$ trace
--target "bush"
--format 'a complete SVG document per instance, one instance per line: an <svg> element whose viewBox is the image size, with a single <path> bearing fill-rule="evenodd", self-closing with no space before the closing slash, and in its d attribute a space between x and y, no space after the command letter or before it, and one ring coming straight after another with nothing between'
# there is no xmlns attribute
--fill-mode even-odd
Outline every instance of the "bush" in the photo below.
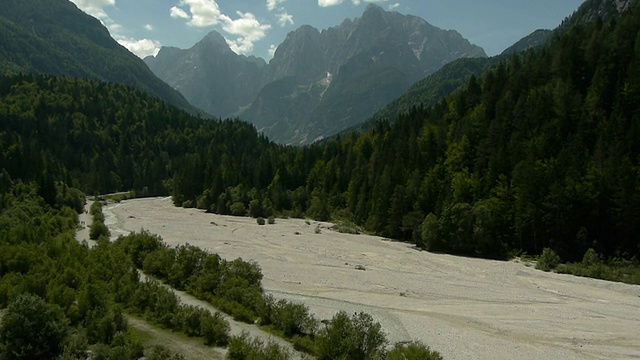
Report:
<svg viewBox="0 0 640 360"><path fill-rule="evenodd" d="M352 360L378 359L383 358L387 342L386 337L379 323L374 323L372 317L365 313L356 313L350 318L344 311L340 311L334 316L329 324L325 328L320 331L316 337L316 357L321 360L329 360L345 358Z"/></svg>
<svg viewBox="0 0 640 360"><path fill-rule="evenodd" d="M246 209L244 203L240 202L236 202L232 204L230 208L232 215L237 216L245 216L246 214Z"/></svg>
<svg viewBox="0 0 640 360"><path fill-rule="evenodd" d="M275 217L271 216L269 216L268 220L268 224L275 224Z"/></svg>
<svg viewBox="0 0 640 360"><path fill-rule="evenodd" d="M2 346L0 354L3 358L12 359L52 359L62 353L64 340L69 332L68 324L62 312L57 306L51 305L35 295L20 295L3 311L0 327L0 342Z"/></svg>
<svg viewBox="0 0 640 360"><path fill-rule="evenodd" d="M536 269L542 270L547 272L552 270L556 268L560 264L561 260L559 256L550 248L544 248L542 253L538 260L536 265Z"/></svg>
<svg viewBox="0 0 640 360"><path fill-rule="evenodd" d="M386 359L389 360L443 360L443 358L438 352L430 350L430 348L419 342L412 342L408 343L397 343L393 349L388 353Z"/></svg>
<svg viewBox="0 0 640 360"><path fill-rule="evenodd" d="M358 226L353 223L349 222L339 222L331 227L330 229L340 233L351 234L356 235L361 233L361 232Z"/></svg>
<svg viewBox="0 0 640 360"><path fill-rule="evenodd" d="M256 338L250 339L248 333L244 332L239 336L232 337L229 343L227 355L227 359L232 360L244 360L248 359L255 360L287 360L291 358L291 354L285 349L274 343L269 343L265 345L261 340Z"/></svg>
<svg viewBox="0 0 640 360"><path fill-rule="evenodd" d="M110 235L110 233L106 225L101 221L96 221L94 218L94 220L90 227L90 239L93 240L97 240L102 237L104 237L108 238Z"/></svg>
<svg viewBox="0 0 640 360"><path fill-rule="evenodd" d="M601 264L599 257L597 253L593 248L589 248L585 253L582 260L582 265L587 266L596 266Z"/></svg>
<svg viewBox="0 0 640 360"><path fill-rule="evenodd" d="M283 299L277 301L271 296L264 296L264 308L260 313L262 314L261 323L265 325L272 325L277 329L283 332L284 335L289 338L297 335L315 334L317 327L317 321L309 312L308 307L303 304L294 303Z"/></svg>
<svg viewBox="0 0 640 360"><path fill-rule="evenodd" d="M148 352L145 357L146 360L182 360L186 359L182 355L173 353L165 347L160 345L154 345Z"/></svg>
<svg viewBox="0 0 640 360"><path fill-rule="evenodd" d="M228 322L223 317L221 313L217 312L213 315L207 311L207 314L202 317L201 322L201 332L205 339L206 345L226 346L229 341L229 333L230 327Z"/></svg>
<svg viewBox="0 0 640 360"><path fill-rule="evenodd" d="M257 224L260 225L265 225L265 219L262 217L258 217L257 220Z"/></svg>

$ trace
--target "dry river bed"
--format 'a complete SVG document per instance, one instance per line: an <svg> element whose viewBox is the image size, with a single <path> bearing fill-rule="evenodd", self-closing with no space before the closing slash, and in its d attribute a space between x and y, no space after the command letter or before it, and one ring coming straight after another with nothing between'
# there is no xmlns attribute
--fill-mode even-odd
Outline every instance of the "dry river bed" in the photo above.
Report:
<svg viewBox="0 0 640 360"><path fill-rule="evenodd" d="M125 201L104 207L106 222L114 236L144 229L161 236L168 245L190 244L217 253L230 260L240 257L258 262L264 275L263 288L276 297L304 303L319 319L328 319L341 309L349 313L365 311L382 324L390 342L419 340L440 352L447 359L640 359L640 287L591 279L541 272L516 261L504 262L465 258L419 251L407 244L392 242L373 236L340 234L328 229L330 224L294 219L276 219L276 224L259 226L254 219L214 215L195 209L175 208L169 198L150 198Z"/></svg>

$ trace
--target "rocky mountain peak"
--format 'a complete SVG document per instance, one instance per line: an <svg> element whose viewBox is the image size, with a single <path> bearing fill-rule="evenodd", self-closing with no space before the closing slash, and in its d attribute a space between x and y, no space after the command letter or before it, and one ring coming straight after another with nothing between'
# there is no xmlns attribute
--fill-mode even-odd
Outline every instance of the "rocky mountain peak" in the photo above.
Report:
<svg viewBox="0 0 640 360"><path fill-rule="evenodd" d="M229 46L225 39L221 34L214 30L210 32L194 46L204 51L208 50L228 54L234 53Z"/></svg>
<svg viewBox="0 0 640 360"><path fill-rule="evenodd" d="M419 17L390 12L375 4L369 4L360 18L345 20L339 25L321 31L307 24L289 33L279 46L268 65L262 66L253 59L242 56L225 56L231 51L221 35L212 32L197 45L203 49L216 49L217 52L201 52L183 56L183 61L167 62L163 67L149 63L152 69L168 71L160 77L170 79L169 83L180 89L194 103L217 115L237 115L253 123L273 140L285 143L303 143L332 134L364 120L403 92L413 83L436 71L445 64L461 57L486 57L481 48L471 44L456 31L436 28ZM178 77L171 77L181 66L182 74ZM231 95L222 97L218 92Z"/></svg>

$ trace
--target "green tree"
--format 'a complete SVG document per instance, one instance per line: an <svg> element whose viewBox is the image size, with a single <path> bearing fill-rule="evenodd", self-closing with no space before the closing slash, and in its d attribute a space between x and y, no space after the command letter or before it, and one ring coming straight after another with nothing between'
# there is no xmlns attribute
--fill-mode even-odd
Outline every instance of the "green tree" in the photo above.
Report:
<svg viewBox="0 0 640 360"><path fill-rule="evenodd" d="M383 359L384 357L385 347L387 343L386 337L379 323L374 323L372 317L365 313L356 313L350 318L345 312L341 311L336 314L325 328L320 330L316 337L316 355L319 360L340 359L366 360Z"/></svg>
<svg viewBox="0 0 640 360"><path fill-rule="evenodd" d="M536 269L546 271L550 271L556 268L560 264L561 260L559 256L550 248L544 248L536 264Z"/></svg>
<svg viewBox="0 0 640 360"><path fill-rule="evenodd" d="M52 359L63 352L63 341L69 332L68 323L58 306L50 305L40 298L33 295L25 294L18 297L4 310L0 324L0 344L1 348L0 355L3 360L24 359Z"/></svg>

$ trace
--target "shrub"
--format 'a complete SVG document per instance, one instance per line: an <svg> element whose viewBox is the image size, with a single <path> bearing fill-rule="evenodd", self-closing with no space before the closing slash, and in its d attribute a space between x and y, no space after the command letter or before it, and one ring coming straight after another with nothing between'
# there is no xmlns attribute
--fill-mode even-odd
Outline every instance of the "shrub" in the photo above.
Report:
<svg viewBox="0 0 640 360"><path fill-rule="evenodd" d="M182 360L186 359L182 355L173 353L167 348L161 345L154 345L148 352L145 357L146 360Z"/></svg>
<svg viewBox="0 0 640 360"><path fill-rule="evenodd" d="M379 323L374 323L372 317L365 313L356 313L350 318L344 311L340 311L334 316L329 324L325 328L320 331L316 337L316 357L321 360L329 360L345 358L353 360L377 359L382 358L384 353L387 342L386 337Z"/></svg>
<svg viewBox="0 0 640 360"><path fill-rule="evenodd" d="M244 332L239 336L232 337L229 343L227 355L227 359L232 360L243 360L247 359L258 360L287 360L291 358L290 353L285 349L274 343L269 343L265 345L261 340L256 338L250 339L248 333Z"/></svg>
<svg viewBox="0 0 640 360"><path fill-rule="evenodd" d="M309 312L308 307L303 304L295 303L282 299L277 301L271 296L264 296L264 309L261 309L261 323L267 325L272 324L274 327L283 332L286 337L291 337L296 335L315 334L317 327L317 321Z"/></svg>
<svg viewBox="0 0 640 360"><path fill-rule="evenodd" d="M360 228L359 230L358 226L353 223L349 222L339 222L331 227L330 229L340 233L351 234L356 235L361 233Z"/></svg>
<svg viewBox="0 0 640 360"><path fill-rule="evenodd" d="M97 240L102 237L104 237L108 238L110 235L109 231L106 225L101 221L96 221L94 218L94 220L90 227L90 239L93 240Z"/></svg>
<svg viewBox="0 0 640 360"><path fill-rule="evenodd" d="M587 266L596 266L600 264L601 263L597 253L593 248L589 248L585 253L582 260L582 265Z"/></svg>
<svg viewBox="0 0 640 360"><path fill-rule="evenodd" d="M257 224L260 225L265 225L265 219L262 217L258 217L257 220Z"/></svg>
<svg viewBox="0 0 640 360"><path fill-rule="evenodd" d="M412 342L408 343L397 343L393 349L388 353L386 359L389 360L443 360L443 358L438 352L430 350L430 348L419 342Z"/></svg>
<svg viewBox="0 0 640 360"><path fill-rule="evenodd" d="M536 269L546 271L550 271L556 268L560 264L561 260L559 256L550 248L544 248L542 253L538 260L536 265Z"/></svg>
<svg viewBox="0 0 640 360"><path fill-rule="evenodd" d="M271 216L269 216L268 220L268 224L275 224L275 217Z"/></svg>
<svg viewBox="0 0 640 360"><path fill-rule="evenodd" d="M3 311L0 327L0 343L2 347L1 358L16 359L52 359L61 354L63 349L63 341L68 333L68 324L62 312L57 306L49 304L35 295L20 295Z"/></svg>
<svg viewBox="0 0 640 360"><path fill-rule="evenodd" d="M201 320L201 332L205 339L207 345L226 346L229 341L229 331L230 327L228 322L223 317L221 313L217 312L212 315L207 311L206 316L205 313Z"/></svg>
<svg viewBox="0 0 640 360"><path fill-rule="evenodd" d="M232 204L230 208L232 215L237 216L245 216L246 214L246 209L244 203L240 202L236 202Z"/></svg>

